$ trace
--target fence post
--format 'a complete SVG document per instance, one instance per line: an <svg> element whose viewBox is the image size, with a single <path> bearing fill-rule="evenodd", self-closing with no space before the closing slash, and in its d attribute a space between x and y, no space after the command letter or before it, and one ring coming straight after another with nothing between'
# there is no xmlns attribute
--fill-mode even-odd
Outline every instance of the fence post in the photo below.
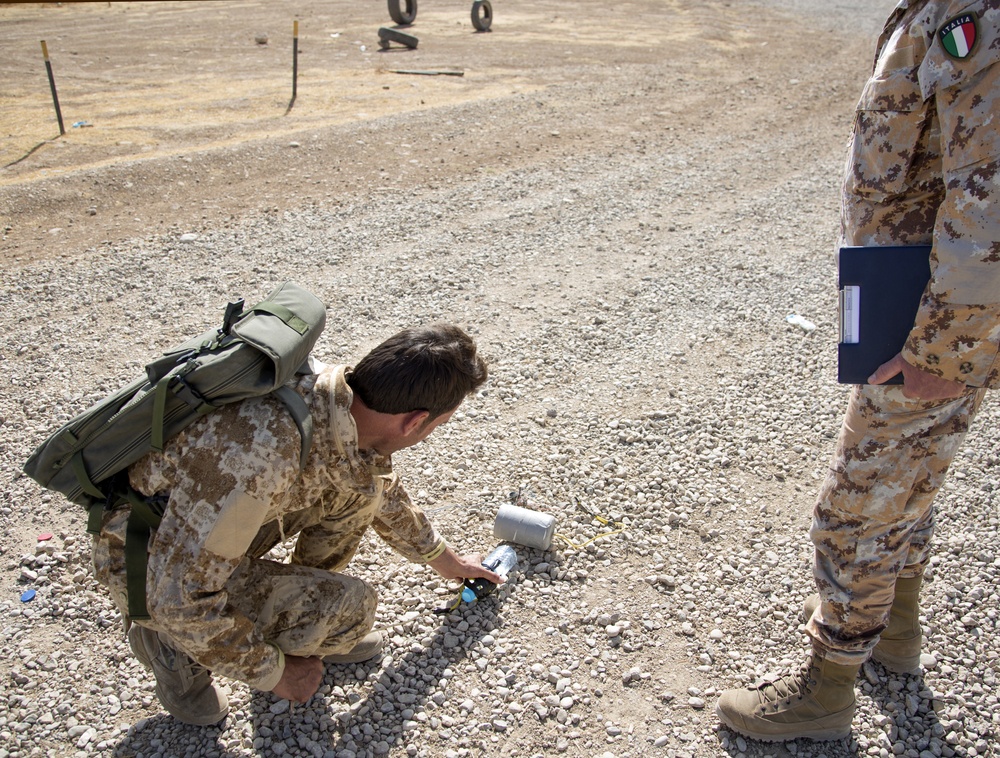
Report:
<svg viewBox="0 0 1000 758"><path fill-rule="evenodd" d="M298 53L298 20L293 21L293 73L292 96L289 105L290 110L295 101L297 96L297 71L298 67L297 63Z"/></svg>
<svg viewBox="0 0 1000 758"><path fill-rule="evenodd" d="M61 136L65 134L64 124L58 99L56 86L47 48L46 42L42 39L41 47L46 68L51 91Z"/></svg>

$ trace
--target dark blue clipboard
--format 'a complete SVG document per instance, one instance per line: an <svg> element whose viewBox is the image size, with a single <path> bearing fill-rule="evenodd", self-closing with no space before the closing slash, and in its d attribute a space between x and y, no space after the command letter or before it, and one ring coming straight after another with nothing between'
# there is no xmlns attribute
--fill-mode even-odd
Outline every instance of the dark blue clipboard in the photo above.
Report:
<svg viewBox="0 0 1000 758"><path fill-rule="evenodd" d="M840 248L838 259L838 276L840 328L838 351L838 382L845 384L865 384L872 373L901 350L913 326L922 294L930 277L929 246L847 247ZM886 383L902 384L902 376L898 375Z"/></svg>

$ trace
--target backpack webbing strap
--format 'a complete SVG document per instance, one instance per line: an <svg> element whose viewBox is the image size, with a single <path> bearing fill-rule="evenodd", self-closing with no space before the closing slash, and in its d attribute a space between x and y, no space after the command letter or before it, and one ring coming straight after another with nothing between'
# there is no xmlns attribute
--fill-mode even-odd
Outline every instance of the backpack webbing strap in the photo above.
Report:
<svg viewBox="0 0 1000 758"><path fill-rule="evenodd" d="M151 423L150 447L155 451L162 452L165 441L164 421L165 417L167 393L172 392L194 408L199 414L203 415L220 407L207 402L191 389L189 385L180 377L168 375L159 381L155 387Z"/></svg>
<svg viewBox="0 0 1000 758"><path fill-rule="evenodd" d="M99 489L92 481L87 471L83 460L82 451L78 451L71 457L71 467L82 490L88 494L103 501L106 499L106 494Z"/></svg>
<svg viewBox="0 0 1000 758"><path fill-rule="evenodd" d="M87 526L86 532L92 534L99 534L101 530L102 518L106 505L102 502L95 502L89 506L87 511L88 515Z"/></svg>
<svg viewBox="0 0 1000 758"><path fill-rule="evenodd" d="M148 545L150 534L159 526L162 516L162 507L156 505L130 487L119 497L118 502L127 501L130 506L130 513L127 520L125 550L126 585L128 606L128 615L130 619L150 619L146 605L146 585L148 554Z"/></svg>
<svg viewBox="0 0 1000 758"><path fill-rule="evenodd" d="M108 495L95 485L88 474L82 455L82 451L78 451L71 457L70 464L78 483L83 491L95 499L88 508L87 532L93 534L100 534L102 515L105 509Z"/></svg>
<svg viewBox="0 0 1000 758"><path fill-rule="evenodd" d="M309 324L299 317L289 309L276 303L269 301L264 301L254 306L251 310L267 312L279 318L280 320L300 334L304 335L309 330Z"/></svg>
<svg viewBox="0 0 1000 758"><path fill-rule="evenodd" d="M273 392L284 404L298 427L301 438L300 463L300 470L305 468L311 446L313 427L311 413L303 398L288 385L284 385Z"/></svg>

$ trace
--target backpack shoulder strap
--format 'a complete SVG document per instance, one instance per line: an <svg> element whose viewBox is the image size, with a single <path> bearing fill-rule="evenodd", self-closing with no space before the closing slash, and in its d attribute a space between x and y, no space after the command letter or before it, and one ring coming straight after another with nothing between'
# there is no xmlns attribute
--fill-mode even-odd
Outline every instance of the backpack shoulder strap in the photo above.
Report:
<svg viewBox="0 0 1000 758"><path fill-rule="evenodd" d="M299 429L301 442L299 471L305 468L311 446L313 429L312 417L308 407L302 397L288 385L284 385L274 390L273 394L279 398L286 407Z"/></svg>

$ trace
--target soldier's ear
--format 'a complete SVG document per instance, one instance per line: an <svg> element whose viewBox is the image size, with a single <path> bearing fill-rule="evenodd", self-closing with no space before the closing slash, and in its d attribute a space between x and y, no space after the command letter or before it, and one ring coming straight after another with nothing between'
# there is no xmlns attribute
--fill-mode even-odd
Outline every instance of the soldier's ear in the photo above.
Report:
<svg viewBox="0 0 1000 758"><path fill-rule="evenodd" d="M425 410L417 410L401 415L403 416L401 430L403 436L409 436L419 430L426 422L430 417L430 413Z"/></svg>

